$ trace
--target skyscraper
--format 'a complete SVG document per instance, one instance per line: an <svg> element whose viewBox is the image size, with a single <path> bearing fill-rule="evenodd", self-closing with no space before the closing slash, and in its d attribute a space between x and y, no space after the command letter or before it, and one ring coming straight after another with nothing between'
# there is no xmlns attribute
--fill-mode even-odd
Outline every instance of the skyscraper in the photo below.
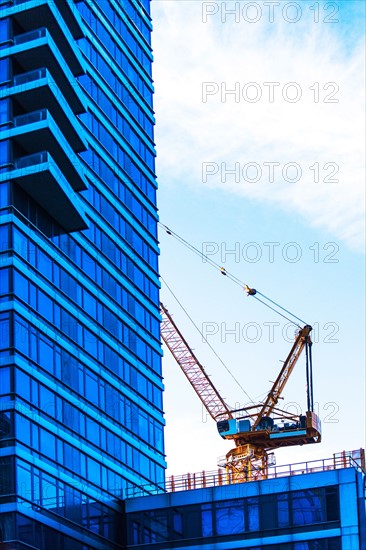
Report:
<svg viewBox="0 0 366 550"><path fill-rule="evenodd" d="M120 548L122 534L120 500L133 485L156 486L164 481L164 466L161 359L159 335L159 294L156 191L154 157L152 93L149 0L0 0L1 18L0 70L1 74L0 101L1 278L0 461L0 547L79 550Z"/></svg>

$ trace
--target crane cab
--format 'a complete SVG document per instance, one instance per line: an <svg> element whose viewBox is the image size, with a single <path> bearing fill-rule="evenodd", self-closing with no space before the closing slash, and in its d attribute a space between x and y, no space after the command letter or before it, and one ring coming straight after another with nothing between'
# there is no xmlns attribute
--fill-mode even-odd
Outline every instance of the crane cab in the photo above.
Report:
<svg viewBox="0 0 366 550"><path fill-rule="evenodd" d="M222 438L227 439L231 439L234 435L250 432L252 431L252 425L249 419L230 419L217 422L217 427L218 431ZM264 430L271 431L275 429L274 420L268 416L264 416L261 420L255 431Z"/></svg>
<svg viewBox="0 0 366 550"><path fill-rule="evenodd" d="M232 439L232 435L233 436L239 433L245 432L249 432L251 429L251 424L249 420L227 419L229 420L217 421L217 427L218 431L222 438L227 439Z"/></svg>

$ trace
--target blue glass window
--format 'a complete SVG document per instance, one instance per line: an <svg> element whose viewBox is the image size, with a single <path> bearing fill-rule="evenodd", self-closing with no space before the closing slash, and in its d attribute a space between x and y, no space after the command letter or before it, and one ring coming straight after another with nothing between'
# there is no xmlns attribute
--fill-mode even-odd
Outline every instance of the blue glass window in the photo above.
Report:
<svg viewBox="0 0 366 550"><path fill-rule="evenodd" d="M298 491L292 495L292 520L294 525L305 525L325 521L324 507L322 505L322 500L320 497L319 491L314 489L310 490Z"/></svg>
<svg viewBox="0 0 366 550"><path fill-rule="evenodd" d="M258 498L250 498L247 500L248 520L248 530L251 531L255 531L259 530L259 505Z"/></svg>
<svg viewBox="0 0 366 550"><path fill-rule="evenodd" d="M3 395L9 394L11 391L11 372L10 367L4 367L0 368L0 394Z"/></svg>
<svg viewBox="0 0 366 550"><path fill-rule="evenodd" d="M217 535L224 535L235 534L244 532L244 503L240 500L235 501L216 502L216 531Z"/></svg>

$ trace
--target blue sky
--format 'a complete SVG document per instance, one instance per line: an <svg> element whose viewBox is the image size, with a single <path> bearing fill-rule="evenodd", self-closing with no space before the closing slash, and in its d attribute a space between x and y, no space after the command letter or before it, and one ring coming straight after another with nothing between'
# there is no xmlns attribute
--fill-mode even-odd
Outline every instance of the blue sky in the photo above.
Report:
<svg viewBox="0 0 366 550"><path fill-rule="evenodd" d="M314 395L323 425L323 444L276 452L279 463L330 456L334 452L364 446L365 388L364 312L364 98L364 2L333 2L338 9L338 23L324 24L325 2L319 4L319 23L314 23L310 2L301 2L302 18L291 25L280 14L272 24L264 16L253 25L240 16L238 23L228 17L224 23L219 12L202 23L203 2L160 0L152 3L154 59L157 160L160 220L198 248L213 251L212 258L242 280L265 293L314 326ZM160 271L200 328L217 327L209 341L253 399L263 399L291 346L286 336L292 328L213 270L162 231ZM215 469L217 456L227 453L231 445L219 439L213 422L206 421L200 402L167 351L164 360L167 459L170 473ZM162 298L229 403L243 402L245 395L210 352L163 285ZM300 361L284 393L286 406L305 406L304 362ZM276 82L274 102L268 100L268 82ZM254 104L245 93L260 91L262 98ZM240 96L227 95L220 99L224 89L238 88ZM239 341L224 332L239 326ZM274 181L270 181L268 163L274 163ZM274 340L270 341L268 324L274 322ZM236 176L225 174L224 169L237 169ZM294 97L300 90L301 98L296 102L285 101ZM203 103L202 90L212 92ZM270 245L275 253L272 259L269 255ZM323 102L330 97L338 102ZM235 248L237 255L226 253ZM318 182L314 174L319 167Z"/></svg>

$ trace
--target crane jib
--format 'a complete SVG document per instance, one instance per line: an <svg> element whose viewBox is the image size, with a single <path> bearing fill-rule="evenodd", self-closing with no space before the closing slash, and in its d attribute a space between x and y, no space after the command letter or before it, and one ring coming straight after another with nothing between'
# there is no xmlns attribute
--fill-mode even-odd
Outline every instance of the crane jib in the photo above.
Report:
<svg viewBox="0 0 366 550"><path fill-rule="evenodd" d="M160 305L162 317L161 330L161 337L174 357L201 400L207 411L214 420L218 418L232 418L232 414L228 406L222 398L205 371L204 367L200 363L173 320L166 307L161 303Z"/></svg>

